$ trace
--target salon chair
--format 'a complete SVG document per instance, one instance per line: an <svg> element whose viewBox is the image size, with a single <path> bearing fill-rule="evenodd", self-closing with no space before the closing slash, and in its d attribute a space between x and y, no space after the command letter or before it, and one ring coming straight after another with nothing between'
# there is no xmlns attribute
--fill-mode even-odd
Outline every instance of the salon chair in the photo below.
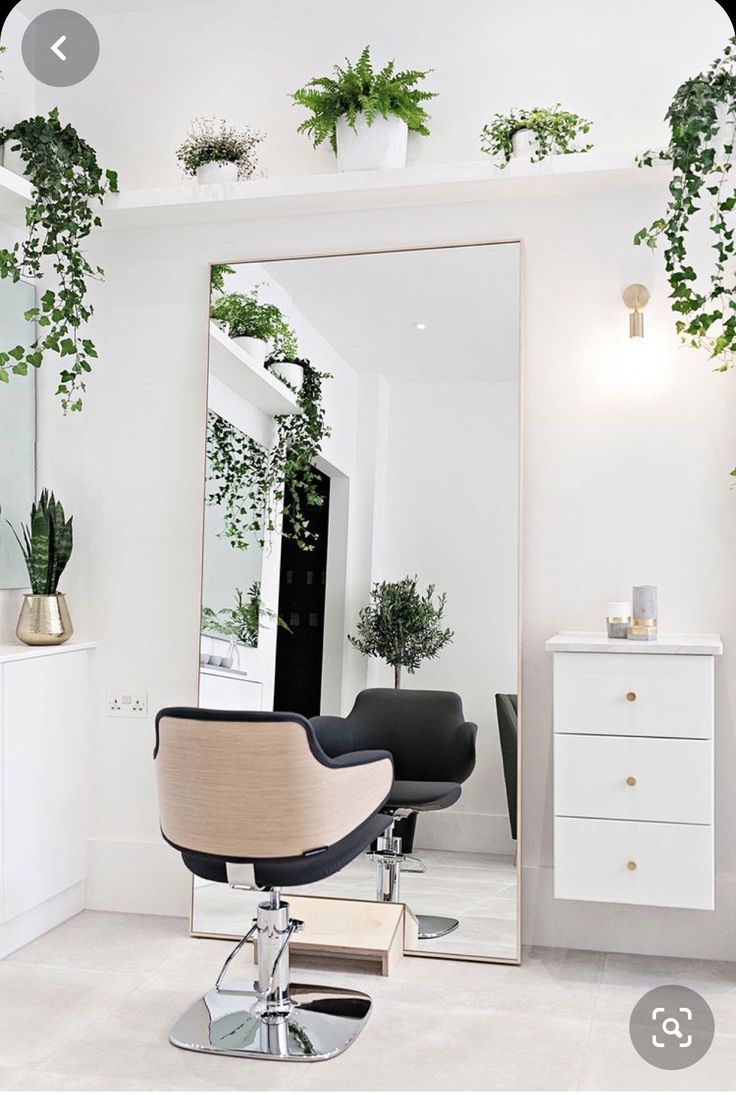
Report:
<svg viewBox="0 0 736 1095"><path fill-rule="evenodd" d="M386 749L393 758L394 782L382 811L393 819L371 853L377 865L376 899L388 901L399 901L401 869L424 872L425 868L421 861L409 855L396 825L398 819L415 818L417 813L445 809L460 799L461 785L474 770L477 725L465 721L460 697L452 692L406 689L375 688L360 691L348 717L316 716L311 721L322 748L332 758L357 750ZM457 918L421 915L417 916L419 939L437 938L454 930L458 925Z"/></svg>
<svg viewBox="0 0 736 1095"><path fill-rule="evenodd" d="M162 834L196 876L240 889L268 891L249 930L227 958L213 988L191 1006L174 1027L169 1039L177 1047L202 1052L264 1059L323 1060L338 1055L353 1041L369 1017L371 997L357 991L289 983L289 939L304 925L291 917L280 888L315 883L337 872L366 850L390 820L380 813L391 790L393 772L390 754L381 751L355 752L333 759L324 753L308 720L296 714L170 708L160 711L156 720L155 764ZM258 972L256 984L226 980L229 966L246 942L257 938Z"/></svg>
<svg viewBox="0 0 736 1095"><path fill-rule="evenodd" d="M512 839L517 840L518 732L518 698L516 694L496 694L495 698L507 800L510 827Z"/></svg>

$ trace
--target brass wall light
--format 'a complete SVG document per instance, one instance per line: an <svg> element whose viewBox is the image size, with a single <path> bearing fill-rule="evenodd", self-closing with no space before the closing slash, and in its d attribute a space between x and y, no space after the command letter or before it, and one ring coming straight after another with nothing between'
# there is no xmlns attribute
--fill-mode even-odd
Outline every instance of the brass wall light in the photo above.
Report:
<svg viewBox="0 0 736 1095"><path fill-rule="evenodd" d="M644 318L641 310L646 306L650 298L650 291L642 284L634 283L624 288L623 299L626 306L631 310L629 318L629 338L644 338Z"/></svg>

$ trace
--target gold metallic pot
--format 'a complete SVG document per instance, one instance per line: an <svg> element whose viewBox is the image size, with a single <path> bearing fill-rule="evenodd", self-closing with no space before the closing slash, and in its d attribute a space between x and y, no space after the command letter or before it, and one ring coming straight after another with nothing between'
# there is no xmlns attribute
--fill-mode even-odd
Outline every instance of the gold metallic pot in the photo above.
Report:
<svg viewBox="0 0 736 1095"><path fill-rule="evenodd" d="M58 593L54 595L25 594L16 632L17 638L27 645L35 646L58 645L67 641L74 633L64 594Z"/></svg>

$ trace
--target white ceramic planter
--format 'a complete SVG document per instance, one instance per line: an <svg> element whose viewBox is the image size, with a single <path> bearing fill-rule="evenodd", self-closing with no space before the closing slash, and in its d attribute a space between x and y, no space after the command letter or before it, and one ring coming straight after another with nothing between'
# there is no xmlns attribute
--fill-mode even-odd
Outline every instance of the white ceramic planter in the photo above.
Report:
<svg viewBox="0 0 736 1095"><path fill-rule="evenodd" d="M268 350L268 344L265 340L254 338L247 336L237 336L231 340L248 354L255 364L263 366Z"/></svg>
<svg viewBox="0 0 736 1095"><path fill-rule="evenodd" d="M408 134L408 127L404 121L394 116L384 118L379 115L374 120L372 125L368 125L363 115L359 115L354 130L348 123L344 116L338 120L336 128L338 170L342 172L349 171L400 168L406 166Z"/></svg>
<svg viewBox="0 0 736 1095"><path fill-rule="evenodd" d="M25 162L21 157L20 152L13 151L11 147L13 142L0 144L0 165L13 172L21 176L25 176L27 166Z"/></svg>
<svg viewBox="0 0 736 1095"><path fill-rule="evenodd" d="M304 378L304 371L302 366L292 362L281 361L271 363L269 369L272 373L275 376L298 391L301 389Z"/></svg>
<svg viewBox="0 0 736 1095"><path fill-rule="evenodd" d="M530 129L524 129L516 132L512 138L512 146L514 158L522 160L529 161L538 154L538 140L535 131Z"/></svg>
<svg viewBox="0 0 736 1095"><path fill-rule="evenodd" d="M214 162L201 165L197 168L196 178L198 183L203 185L215 183L230 183L238 180L238 164L229 162Z"/></svg>

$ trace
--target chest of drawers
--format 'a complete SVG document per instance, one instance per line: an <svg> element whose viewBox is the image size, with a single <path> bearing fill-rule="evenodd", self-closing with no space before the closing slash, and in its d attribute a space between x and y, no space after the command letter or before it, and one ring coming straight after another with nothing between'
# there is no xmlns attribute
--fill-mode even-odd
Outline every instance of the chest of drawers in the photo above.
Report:
<svg viewBox="0 0 736 1095"><path fill-rule="evenodd" d="M553 656L555 894L556 898L700 909L714 908L714 661L723 650L719 636L662 636L655 644L611 639L599 634L563 632L548 640L546 648Z"/></svg>

